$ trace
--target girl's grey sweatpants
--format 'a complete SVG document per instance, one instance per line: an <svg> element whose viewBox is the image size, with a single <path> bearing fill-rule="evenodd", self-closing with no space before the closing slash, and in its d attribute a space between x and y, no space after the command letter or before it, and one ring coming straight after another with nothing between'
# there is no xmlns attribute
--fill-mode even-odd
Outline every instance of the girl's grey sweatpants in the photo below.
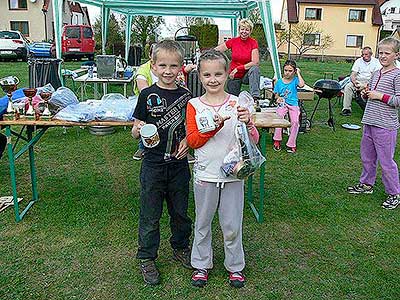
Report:
<svg viewBox="0 0 400 300"><path fill-rule="evenodd" d="M222 183L208 182L195 180L194 187L195 209L196 214L195 221L194 239L191 256L191 263L194 268L199 269L211 269L213 265L212 234L211 225L215 213L218 209L219 222L223 233L225 257L224 264L225 268L230 272L236 272L241 271L245 268L244 252L242 242L242 229L244 198L244 185L243 181L239 181Z"/></svg>

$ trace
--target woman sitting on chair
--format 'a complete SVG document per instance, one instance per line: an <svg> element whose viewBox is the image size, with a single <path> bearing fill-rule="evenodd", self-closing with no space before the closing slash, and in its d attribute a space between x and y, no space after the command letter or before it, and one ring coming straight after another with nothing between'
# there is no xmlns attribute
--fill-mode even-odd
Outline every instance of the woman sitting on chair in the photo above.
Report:
<svg viewBox="0 0 400 300"><path fill-rule="evenodd" d="M238 96L240 92L242 83L249 84L250 89L250 93L256 101L260 98L260 91L259 86L260 80L258 43L255 39L251 38L250 35L253 29L253 23L247 19L242 19L239 23L239 36L228 40L215 48L217 51L224 52L230 48L232 52L232 57L229 72L229 77L227 85L227 92L234 95Z"/></svg>

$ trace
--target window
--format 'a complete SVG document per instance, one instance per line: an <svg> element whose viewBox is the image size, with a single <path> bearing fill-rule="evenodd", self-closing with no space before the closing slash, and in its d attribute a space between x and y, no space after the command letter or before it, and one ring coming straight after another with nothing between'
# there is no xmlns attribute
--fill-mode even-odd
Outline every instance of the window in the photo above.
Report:
<svg viewBox="0 0 400 300"><path fill-rule="evenodd" d="M322 14L322 9L320 8L306 8L305 13L305 20L321 20Z"/></svg>
<svg viewBox="0 0 400 300"><path fill-rule="evenodd" d="M28 21L10 21L10 26L11 30L14 30L19 31L25 36L29 36L29 26Z"/></svg>
<svg viewBox="0 0 400 300"><path fill-rule="evenodd" d="M363 47L363 36L351 35L347 35L346 38L346 47L361 48Z"/></svg>
<svg viewBox="0 0 400 300"><path fill-rule="evenodd" d="M65 36L68 38L74 38L78 39L81 38L80 29L80 27L67 27L65 32Z"/></svg>
<svg viewBox="0 0 400 300"><path fill-rule="evenodd" d="M93 34L92 33L92 29L88 27L84 27L83 30L83 37L86 38L92 38Z"/></svg>
<svg viewBox="0 0 400 300"><path fill-rule="evenodd" d="M9 0L9 9L12 10L19 10L17 9L26 10L27 8L27 0Z"/></svg>
<svg viewBox="0 0 400 300"><path fill-rule="evenodd" d="M360 10L350 9L349 12L349 22L365 22L366 10Z"/></svg>
<svg viewBox="0 0 400 300"><path fill-rule="evenodd" d="M316 33L318 34L305 34L304 37L304 41L303 39L304 45L312 46L316 46L320 45L320 34Z"/></svg>
<svg viewBox="0 0 400 300"><path fill-rule="evenodd" d="M395 13L395 7L391 7L390 9L390 13Z"/></svg>

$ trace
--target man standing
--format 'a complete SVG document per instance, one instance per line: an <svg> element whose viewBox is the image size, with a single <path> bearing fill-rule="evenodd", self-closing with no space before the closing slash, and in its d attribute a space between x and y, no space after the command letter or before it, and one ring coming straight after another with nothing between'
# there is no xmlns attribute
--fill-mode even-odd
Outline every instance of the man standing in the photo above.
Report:
<svg viewBox="0 0 400 300"><path fill-rule="evenodd" d="M352 71L350 77L350 82L345 86L344 91L343 109L342 110L341 115L346 116L351 116L351 106L352 98L355 96L359 97L359 93L362 89L366 87L373 72L380 69L382 67L377 58L371 56L373 53L370 47L367 46L362 49L362 56L356 60L352 67ZM359 103L362 108L365 108L365 104Z"/></svg>

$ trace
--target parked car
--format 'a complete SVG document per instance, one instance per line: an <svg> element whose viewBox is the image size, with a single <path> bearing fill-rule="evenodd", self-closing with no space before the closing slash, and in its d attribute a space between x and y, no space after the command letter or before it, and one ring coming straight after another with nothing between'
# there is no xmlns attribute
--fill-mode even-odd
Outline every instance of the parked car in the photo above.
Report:
<svg viewBox="0 0 400 300"><path fill-rule="evenodd" d="M64 59L73 58L79 59L86 56L89 60L94 60L95 44L94 35L91 26L87 25L66 25L63 27L62 42L62 55Z"/></svg>
<svg viewBox="0 0 400 300"><path fill-rule="evenodd" d="M0 58L11 58L22 59L23 61L27 61L28 50L28 46L29 41L18 31L8 30L0 31Z"/></svg>
<svg viewBox="0 0 400 300"><path fill-rule="evenodd" d="M50 50L52 45L50 43L44 42L36 42L29 45L28 44L29 54L30 55L34 57L51 57L51 53Z"/></svg>

